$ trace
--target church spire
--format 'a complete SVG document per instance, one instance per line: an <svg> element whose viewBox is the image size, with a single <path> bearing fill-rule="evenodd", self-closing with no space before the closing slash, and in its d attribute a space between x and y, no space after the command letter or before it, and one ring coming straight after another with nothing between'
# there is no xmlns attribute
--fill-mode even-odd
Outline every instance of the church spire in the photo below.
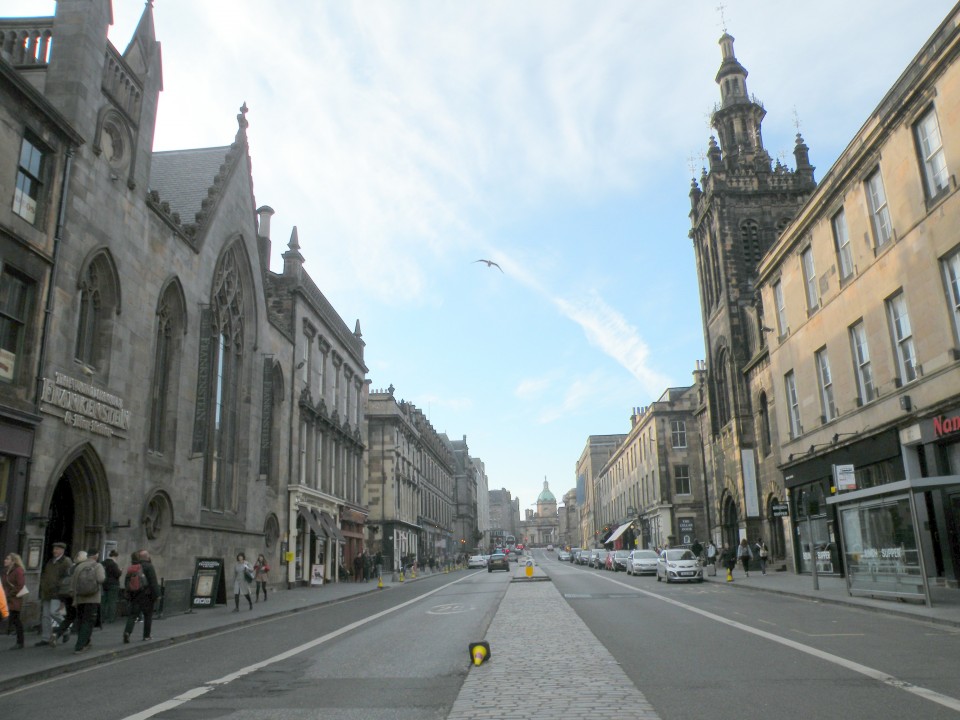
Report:
<svg viewBox="0 0 960 720"><path fill-rule="evenodd" d="M714 79L720 88L721 101L712 115L711 124L716 128L724 158L727 162L727 169L750 166L756 170L770 170L770 158L763 146L761 124L766 113L762 105L748 94L746 80L748 72L738 60L734 51L734 38L725 31L719 41L722 57L721 65Z"/></svg>

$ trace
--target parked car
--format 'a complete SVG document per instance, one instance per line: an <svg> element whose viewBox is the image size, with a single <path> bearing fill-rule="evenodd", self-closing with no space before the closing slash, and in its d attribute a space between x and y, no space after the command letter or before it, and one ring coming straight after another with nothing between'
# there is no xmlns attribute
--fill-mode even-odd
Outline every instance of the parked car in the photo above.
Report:
<svg viewBox="0 0 960 720"><path fill-rule="evenodd" d="M486 561L483 555L475 555L468 558L468 568L472 569L477 568L482 568L486 567Z"/></svg>
<svg viewBox="0 0 960 720"><path fill-rule="evenodd" d="M628 557L626 567L626 571L628 575L656 574L658 555L654 550L645 549L631 551Z"/></svg>
<svg viewBox="0 0 960 720"><path fill-rule="evenodd" d="M563 561L569 561L570 559L570 553L566 551L560 551L558 554L558 560Z"/></svg>
<svg viewBox="0 0 960 720"><path fill-rule="evenodd" d="M570 551L568 560L572 563L577 562L578 553L583 549L578 547L573 547Z"/></svg>
<svg viewBox="0 0 960 720"><path fill-rule="evenodd" d="M615 551L608 551L604 559L603 569L613 571L614 567L613 563L615 556Z"/></svg>
<svg viewBox="0 0 960 720"><path fill-rule="evenodd" d="M500 553L495 553L491 555L487 565L488 572L493 572L494 569L510 571L509 564L506 554Z"/></svg>
<svg viewBox="0 0 960 720"><path fill-rule="evenodd" d="M631 551L624 549L614 551L611 555L612 556L611 569L616 572L621 571L626 571L627 567L627 561Z"/></svg>
<svg viewBox="0 0 960 720"><path fill-rule="evenodd" d="M604 567L608 551L600 549L592 551L590 566L596 569L604 569Z"/></svg>
<svg viewBox="0 0 960 720"><path fill-rule="evenodd" d="M583 549L579 554L577 560L577 564L582 565L588 566L591 564L592 556L592 551L588 549Z"/></svg>
<svg viewBox="0 0 960 720"><path fill-rule="evenodd" d="M690 549L666 549L661 552L657 562L657 582L664 578L667 583L675 581L690 581L703 582L702 568L699 560Z"/></svg>

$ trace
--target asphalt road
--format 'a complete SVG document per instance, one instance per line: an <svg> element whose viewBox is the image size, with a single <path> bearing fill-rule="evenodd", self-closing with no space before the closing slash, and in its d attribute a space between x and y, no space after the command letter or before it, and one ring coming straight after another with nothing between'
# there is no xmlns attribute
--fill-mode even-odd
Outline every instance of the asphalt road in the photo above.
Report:
<svg viewBox="0 0 960 720"><path fill-rule="evenodd" d="M593 570L559 562L549 553L537 556L573 609L614 656L663 720L706 718L713 720L744 720L841 717L845 720L896 718L960 719L960 692L955 673L960 666L960 631L909 619L770 594L740 590L716 583L667 585L652 578Z"/></svg>
<svg viewBox="0 0 960 720"><path fill-rule="evenodd" d="M456 576L438 575L394 588L389 593L374 593L180 644L159 647L154 651L91 668L0 697L4 718L68 718L72 720L237 718L324 719L352 718L404 720L408 718L446 718L470 667L468 643L482 638L506 590L509 574L474 571Z"/></svg>

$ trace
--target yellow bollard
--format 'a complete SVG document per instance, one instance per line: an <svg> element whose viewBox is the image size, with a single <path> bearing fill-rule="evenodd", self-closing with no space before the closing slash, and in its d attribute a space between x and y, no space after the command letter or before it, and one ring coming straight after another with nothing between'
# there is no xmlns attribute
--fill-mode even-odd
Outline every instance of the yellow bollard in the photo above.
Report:
<svg viewBox="0 0 960 720"><path fill-rule="evenodd" d="M378 577L378 586L377 584L378 589L383 589L382 577Z"/></svg>
<svg viewBox="0 0 960 720"><path fill-rule="evenodd" d="M404 575L402 569L399 574L399 582L402 583L404 582Z"/></svg>
<svg viewBox="0 0 960 720"><path fill-rule="evenodd" d="M726 581L728 582L732 582L733 580L732 572L728 567L727 572Z"/></svg>

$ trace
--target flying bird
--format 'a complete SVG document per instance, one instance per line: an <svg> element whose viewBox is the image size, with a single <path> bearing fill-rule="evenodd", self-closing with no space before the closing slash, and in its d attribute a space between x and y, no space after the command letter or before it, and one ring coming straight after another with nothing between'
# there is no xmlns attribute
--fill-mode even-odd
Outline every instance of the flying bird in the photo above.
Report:
<svg viewBox="0 0 960 720"><path fill-rule="evenodd" d="M479 259L473 262L478 263L480 262L485 263L489 267L495 267L503 273L504 272L498 263L487 259Z"/></svg>

